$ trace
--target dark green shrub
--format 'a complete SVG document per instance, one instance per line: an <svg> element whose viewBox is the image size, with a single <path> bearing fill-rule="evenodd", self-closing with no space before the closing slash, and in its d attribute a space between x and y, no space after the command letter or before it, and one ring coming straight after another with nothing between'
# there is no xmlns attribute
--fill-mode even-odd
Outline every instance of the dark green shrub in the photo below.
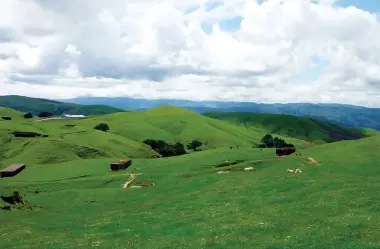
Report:
<svg viewBox="0 0 380 249"><path fill-rule="evenodd" d="M38 116L38 117L43 118L49 117L53 116L53 113L49 112L41 112Z"/></svg>
<svg viewBox="0 0 380 249"><path fill-rule="evenodd" d="M178 142L173 145L169 144L162 140L158 140L148 139L144 141L143 142L151 147L151 148L164 157L178 156L181 155L186 154L186 149L185 151L184 145Z"/></svg>
<svg viewBox="0 0 380 249"><path fill-rule="evenodd" d="M101 123L97 125L94 127L94 129L99 130L106 132L110 129L108 125L105 123Z"/></svg>
<svg viewBox="0 0 380 249"><path fill-rule="evenodd" d="M25 114L24 115L24 119L28 119L33 118L33 114L31 113L27 113Z"/></svg>

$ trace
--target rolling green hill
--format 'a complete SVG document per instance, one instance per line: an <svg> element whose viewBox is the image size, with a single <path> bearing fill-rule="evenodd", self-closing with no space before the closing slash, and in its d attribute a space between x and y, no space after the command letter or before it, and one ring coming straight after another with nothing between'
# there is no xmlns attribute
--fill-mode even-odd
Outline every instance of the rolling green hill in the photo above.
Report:
<svg viewBox="0 0 380 249"><path fill-rule="evenodd" d="M10 121L0 121L0 168L3 168L9 164L20 162L27 163L28 165L64 162L83 158L128 157L149 157L156 154L151 148L146 145L136 141L110 133L98 131L88 127L77 125L75 120L57 120L53 122L42 121L34 119L18 119L16 118ZM50 136L48 137L26 138L15 137L11 133L15 131L34 132ZM5 108L0 108L0 116L7 114L13 117L20 117L22 113ZM72 128L65 125L74 123L76 125Z"/></svg>
<svg viewBox="0 0 380 249"><path fill-rule="evenodd" d="M257 146L260 142L261 138L265 135L265 131L261 129L249 129L206 117L182 108L170 106L160 106L144 112L139 112L135 111L111 114L87 119L78 122L89 127L92 127L101 122L107 123L110 127L110 132L115 134L142 142L146 139L162 139L169 142L181 142L186 144L194 139L204 142L204 148L226 147L235 146ZM305 147L310 146L310 143L302 140L283 136L279 136L298 146Z"/></svg>
<svg viewBox="0 0 380 249"><path fill-rule="evenodd" d="M6 107L14 109L23 112L30 112L37 116L41 112L50 112L56 115L60 115L64 113L71 114L96 115L100 115L118 112L124 111L123 110L108 106L104 105L82 105L69 103L65 103L46 99L36 98L32 98L21 96L9 95L7 96L0 96L0 107Z"/></svg>
<svg viewBox="0 0 380 249"><path fill-rule="evenodd" d="M4 107L0 107L0 116L7 116L12 117L13 120L18 120L23 119L23 117L24 113L17 111L13 109ZM3 121L1 118L0 122L6 122L8 121Z"/></svg>
<svg viewBox="0 0 380 249"><path fill-rule="evenodd" d="M262 129L257 130L249 129L200 115L185 109L168 106L161 106L145 112L123 112L87 118L82 120L64 119L56 120L22 119L22 113L4 108L0 109L0 115L11 114L17 118L11 121L0 121L0 139L3 143L0 153L0 169L11 163L24 162L32 165L37 164L56 163L79 159L117 157L150 157L156 153L148 146L142 143L145 139L152 139L163 140L169 143L181 142L185 145L193 140L198 140L202 142L201 150L217 148L242 147L256 147L265 133ZM14 131L36 132L48 136L44 138L17 138L12 135ZM283 136L279 136L289 142L301 148L312 146L310 142ZM92 129L99 123L107 123L111 129L107 132L103 132Z"/></svg>
<svg viewBox="0 0 380 249"><path fill-rule="evenodd" d="M92 117L81 120L65 119L55 120L23 119L21 112L5 108L0 108L0 115L9 115L15 118L10 121L0 121L0 140L3 144L0 153L0 169L11 163L24 162L32 165L63 162L81 159L119 157L150 157L157 153L142 142L147 139L163 140L169 143L180 142L186 145L193 140L198 140L202 142L201 150L218 148L255 147L259 144L262 137L269 132L302 149L321 143L335 141L341 139L354 139L364 136L359 131L347 129L331 124L310 119L284 115L277 115L249 114L247 120L247 114L235 114L245 122L240 122L236 117L219 114L218 118L230 121L227 122L204 116L182 108L167 106L160 106L144 112L133 111L122 112ZM49 136L44 138L17 138L12 135L13 131L22 131L35 132ZM111 129L107 132L103 132L92 129L99 123L107 123ZM366 135L372 135L376 132L367 130Z"/></svg>
<svg viewBox="0 0 380 249"><path fill-rule="evenodd" d="M291 115L277 114L267 114L257 113L238 112L234 113L206 113L205 116L229 122L230 123L254 129L260 128L269 133L273 133L308 141L316 143L334 142L344 140L360 139L369 135L373 135L376 131L363 130L359 129L346 128L326 121L322 121L311 118L299 117Z"/></svg>

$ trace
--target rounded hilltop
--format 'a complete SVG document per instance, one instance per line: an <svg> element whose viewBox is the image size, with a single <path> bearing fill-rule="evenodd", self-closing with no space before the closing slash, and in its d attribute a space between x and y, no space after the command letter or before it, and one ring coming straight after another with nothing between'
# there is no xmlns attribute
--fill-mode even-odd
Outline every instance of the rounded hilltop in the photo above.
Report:
<svg viewBox="0 0 380 249"><path fill-rule="evenodd" d="M150 115L157 115L161 116L166 115L180 115L182 114L187 115L192 114L196 115L197 113L194 112L185 108L178 107L174 106L166 105L162 105L155 107L146 111L145 110L145 114Z"/></svg>

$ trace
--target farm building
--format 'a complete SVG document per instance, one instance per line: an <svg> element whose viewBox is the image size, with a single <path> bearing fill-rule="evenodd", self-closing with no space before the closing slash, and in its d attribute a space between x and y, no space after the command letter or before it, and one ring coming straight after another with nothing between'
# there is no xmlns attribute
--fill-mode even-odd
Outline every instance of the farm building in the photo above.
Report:
<svg viewBox="0 0 380 249"><path fill-rule="evenodd" d="M9 116L2 116L2 119L5 120L11 120L13 119Z"/></svg>
<svg viewBox="0 0 380 249"><path fill-rule="evenodd" d="M15 137L48 137L48 135L44 135L34 132L28 132L16 131L12 133Z"/></svg>
<svg viewBox="0 0 380 249"><path fill-rule="evenodd" d="M132 161L130 160L120 160L120 161L112 163L111 163L110 167L112 171L124 170L128 168L132 163Z"/></svg>
<svg viewBox="0 0 380 249"><path fill-rule="evenodd" d="M0 172L0 177L12 177L16 175L21 172L21 171L25 169L26 165L24 164L14 164L1 171Z"/></svg>
<svg viewBox="0 0 380 249"><path fill-rule="evenodd" d="M87 117L84 115L74 115L64 114L63 117L65 118L78 119L82 119Z"/></svg>
<svg viewBox="0 0 380 249"><path fill-rule="evenodd" d="M295 152L297 150L293 147L284 147L282 148L277 148L276 151L276 155L278 156L289 155Z"/></svg>

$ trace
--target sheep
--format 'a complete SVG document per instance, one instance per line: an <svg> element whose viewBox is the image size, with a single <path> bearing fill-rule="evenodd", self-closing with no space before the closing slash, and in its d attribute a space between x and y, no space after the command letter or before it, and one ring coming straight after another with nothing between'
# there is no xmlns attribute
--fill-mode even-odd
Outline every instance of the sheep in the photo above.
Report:
<svg viewBox="0 0 380 249"><path fill-rule="evenodd" d="M296 169L295 173L297 174L298 173L302 173L302 171L298 169Z"/></svg>
<svg viewBox="0 0 380 249"><path fill-rule="evenodd" d="M290 169L287 169L287 172L290 173L294 173L294 170Z"/></svg>
<svg viewBox="0 0 380 249"><path fill-rule="evenodd" d="M229 173L229 171L219 171L216 173Z"/></svg>
<svg viewBox="0 0 380 249"><path fill-rule="evenodd" d="M253 171L253 167L248 167L243 169L246 171Z"/></svg>

